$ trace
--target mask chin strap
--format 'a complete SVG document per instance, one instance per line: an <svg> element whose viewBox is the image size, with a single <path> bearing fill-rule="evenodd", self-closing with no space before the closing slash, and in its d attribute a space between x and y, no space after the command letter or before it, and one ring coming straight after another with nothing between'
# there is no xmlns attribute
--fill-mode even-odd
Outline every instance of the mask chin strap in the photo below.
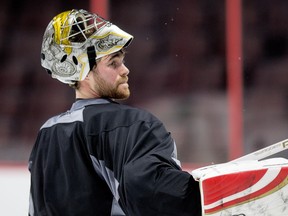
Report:
<svg viewBox="0 0 288 216"><path fill-rule="evenodd" d="M93 46L89 46L91 47L87 47L87 52L89 64L90 70L91 71L96 63L96 56L97 58L95 47Z"/></svg>

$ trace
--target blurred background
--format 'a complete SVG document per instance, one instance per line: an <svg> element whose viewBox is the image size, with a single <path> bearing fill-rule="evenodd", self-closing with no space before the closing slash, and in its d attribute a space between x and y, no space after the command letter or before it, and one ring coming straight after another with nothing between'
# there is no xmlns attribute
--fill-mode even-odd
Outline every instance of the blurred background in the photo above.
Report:
<svg viewBox="0 0 288 216"><path fill-rule="evenodd" d="M231 115L229 92L227 62L227 21L226 0L147 0L143 1L127 0L118 1L110 0L105 11L94 11L91 7L91 2L87 0L55 1L57 0L42 1L28 0L24 1L12 0L1 0L0 6L0 80L0 162L26 163L40 127L49 117L69 109L74 100L74 90L51 78L40 65L40 51L43 33L49 21L60 12L74 8L80 8L97 12L135 37L126 57L126 64L130 70L130 87L132 91L131 97L124 103L148 110L162 120L175 139L178 146L178 157L185 164L219 163L225 162L234 157L251 152L287 138L288 120L287 108L288 104L288 22L287 18L288 0L242 0L241 24L242 30L240 45L243 54L239 58L241 72L239 102L240 113L235 116ZM231 123L240 126L236 140L231 140ZM231 156L232 148L238 148L237 152Z"/></svg>

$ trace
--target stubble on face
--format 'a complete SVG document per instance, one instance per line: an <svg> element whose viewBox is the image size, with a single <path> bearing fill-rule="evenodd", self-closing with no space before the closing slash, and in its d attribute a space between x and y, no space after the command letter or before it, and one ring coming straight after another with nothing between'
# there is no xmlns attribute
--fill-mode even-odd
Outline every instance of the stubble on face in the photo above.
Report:
<svg viewBox="0 0 288 216"><path fill-rule="evenodd" d="M126 76L120 76L120 78L113 84L112 84L108 82L100 76L99 71L96 69L94 73L95 85L94 87L95 89L98 93L100 97L105 98L110 98L114 99L123 100L129 98L130 94L130 92L128 84L128 77Z"/></svg>

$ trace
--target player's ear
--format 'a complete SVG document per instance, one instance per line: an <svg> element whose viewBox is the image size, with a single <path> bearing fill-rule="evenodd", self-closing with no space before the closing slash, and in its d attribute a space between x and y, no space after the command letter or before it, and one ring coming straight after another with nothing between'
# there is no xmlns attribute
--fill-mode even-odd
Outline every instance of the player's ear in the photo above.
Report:
<svg viewBox="0 0 288 216"><path fill-rule="evenodd" d="M85 80L90 80L90 77L93 72L94 71L90 71L86 76L84 79Z"/></svg>

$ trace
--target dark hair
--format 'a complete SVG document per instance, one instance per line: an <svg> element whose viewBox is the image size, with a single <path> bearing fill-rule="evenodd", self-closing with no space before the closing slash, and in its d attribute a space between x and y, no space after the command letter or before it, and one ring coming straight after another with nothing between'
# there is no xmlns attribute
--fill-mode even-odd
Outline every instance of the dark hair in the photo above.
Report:
<svg viewBox="0 0 288 216"><path fill-rule="evenodd" d="M79 84L78 81L76 81L72 84L70 84L68 85L74 89L78 89L79 88Z"/></svg>

